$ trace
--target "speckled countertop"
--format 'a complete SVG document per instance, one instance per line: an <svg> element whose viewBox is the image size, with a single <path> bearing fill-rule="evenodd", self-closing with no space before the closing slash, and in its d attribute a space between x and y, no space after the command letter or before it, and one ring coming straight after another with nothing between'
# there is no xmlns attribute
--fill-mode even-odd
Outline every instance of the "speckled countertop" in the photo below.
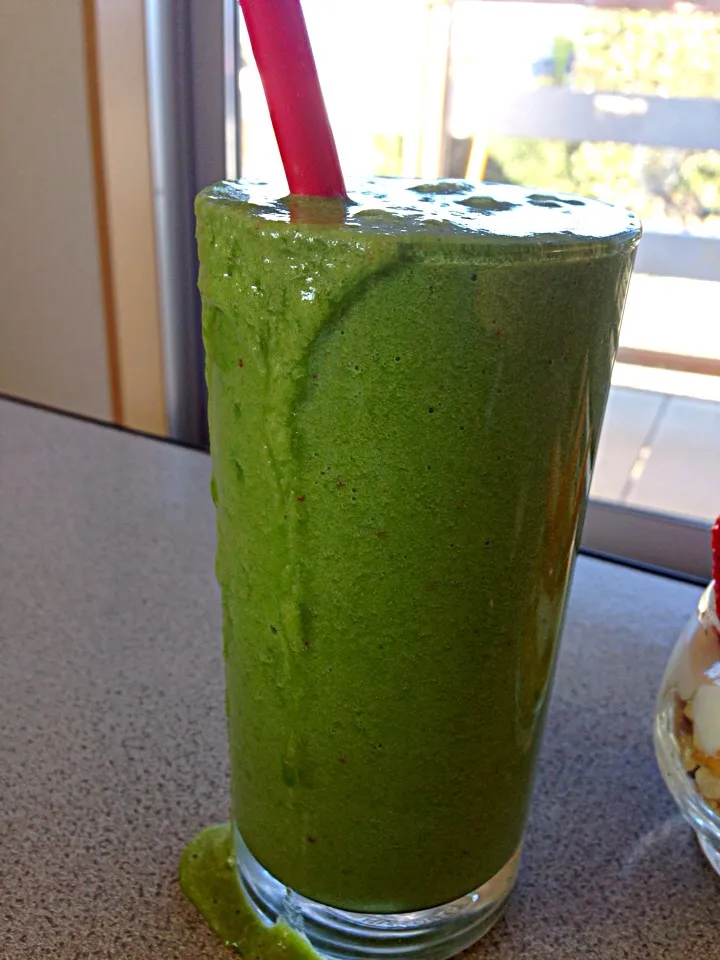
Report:
<svg viewBox="0 0 720 960"><path fill-rule="evenodd" d="M213 580L214 522L208 489L209 461L203 454L0 400L0 960L229 960L231 953L217 943L179 892L175 869L184 843L201 827L226 818L228 793L218 592ZM697 588L583 558L579 561L541 765L521 881L505 918L483 942L465 955L473 960L689 960L720 957L720 887L674 808L654 766L649 728L654 694L673 641L696 604Z"/></svg>

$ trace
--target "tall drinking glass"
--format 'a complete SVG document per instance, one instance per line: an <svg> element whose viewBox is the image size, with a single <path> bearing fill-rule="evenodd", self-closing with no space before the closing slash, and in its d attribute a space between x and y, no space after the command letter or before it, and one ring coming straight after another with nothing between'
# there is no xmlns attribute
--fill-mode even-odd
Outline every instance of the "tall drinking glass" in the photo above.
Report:
<svg viewBox="0 0 720 960"><path fill-rule="evenodd" d="M497 185L374 179L350 188L351 202L294 197L280 202L259 182L223 183L201 193L197 206L213 476L218 532L217 571L222 593L235 848L241 884L255 909L270 922L283 917L327 957L449 957L479 937L498 916L516 876L558 641L639 229L635 216L597 201Z"/></svg>

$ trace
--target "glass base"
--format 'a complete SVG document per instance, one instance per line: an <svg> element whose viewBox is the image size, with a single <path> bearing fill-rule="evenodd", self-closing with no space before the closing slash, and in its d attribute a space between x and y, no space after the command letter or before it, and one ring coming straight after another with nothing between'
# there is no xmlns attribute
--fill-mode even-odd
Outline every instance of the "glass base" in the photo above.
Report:
<svg viewBox="0 0 720 960"><path fill-rule="evenodd" d="M234 826L235 857L240 882L249 902L262 921L269 925L281 920L306 938L321 956L335 960L362 960L366 958L407 958L413 960L448 960L481 938L500 917L516 879L520 858L520 847L496 875L480 887L455 901L431 909L395 914L365 914L330 907L302 896L284 885L265 870L249 851L238 831Z"/></svg>
<svg viewBox="0 0 720 960"><path fill-rule="evenodd" d="M698 832L697 835L700 846L710 864L718 875L720 875L720 840L708 836Z"/></svg>

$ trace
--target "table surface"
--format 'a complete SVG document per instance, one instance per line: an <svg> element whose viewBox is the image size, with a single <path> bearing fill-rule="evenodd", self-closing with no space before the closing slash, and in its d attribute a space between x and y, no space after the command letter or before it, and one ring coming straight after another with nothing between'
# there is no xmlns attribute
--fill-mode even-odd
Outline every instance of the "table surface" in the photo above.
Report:
<svg viewBox="0 0 720 960"><path fill-rule="evenodd" d="M205 454L0 400L0 959L5 960L229 960L231 953L218 943L180 893L175 872L183 845L198 829L227 817L228 787L218 589L213 581L214 521L209 489L209 460ZM636 960L718 957L720 886L672 804L654 764L651 737L652 703L671 645L697 602L698 588L582 557L577 568L519 886L505 917L487 938L465 955L473 960Z"/></svg>

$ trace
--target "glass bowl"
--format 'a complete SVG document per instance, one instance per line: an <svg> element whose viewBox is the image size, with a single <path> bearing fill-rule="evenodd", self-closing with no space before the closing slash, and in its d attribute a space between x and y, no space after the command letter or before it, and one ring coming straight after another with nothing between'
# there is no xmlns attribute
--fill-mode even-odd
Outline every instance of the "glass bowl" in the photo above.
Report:
<svg viewBox="0 0 720 960"><path fill-rule="evenodd" d="M695 831L703 851L716 872L720 875L720 628L715 599L715 587L712 583L701 596L696 614L692 617L677 641L664 674L656 705L654 728L655 749L660 770L669 789L685 818Z"/></svg>

